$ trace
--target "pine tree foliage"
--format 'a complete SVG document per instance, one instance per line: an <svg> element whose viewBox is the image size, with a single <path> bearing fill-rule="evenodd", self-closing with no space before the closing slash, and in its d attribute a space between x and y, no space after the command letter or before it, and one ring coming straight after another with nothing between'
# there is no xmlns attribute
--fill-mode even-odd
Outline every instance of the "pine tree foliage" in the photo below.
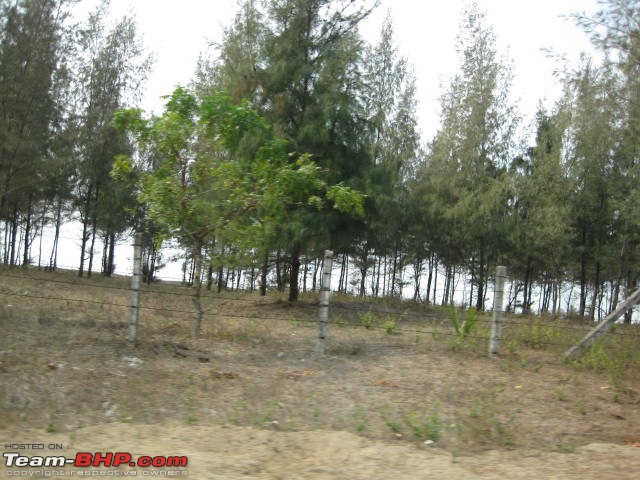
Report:
<svg viewBox="0 0 640 480"><path fill-rule="evenodd" d="M290 152L303 152L311 154L320 167L326 170L331 183L343 182L351 188L361 189L366 157L360 135L363 125L358 102L361 89L359 62L363 45L358 33L358 25L376 5L361 1L331 0L272 0L261 4L253 1L244 2L236 19L219 46L219 56L213 72L199 77L212 79L216 88L231 93L233 98L248 98L273 128L275 134L287 141ZM350 249L354 220L329 209L319 212L297 209L290 213L289 221L281 226L263 250L270 251L283 249L289 252L289 269L290 299L297 300L301 259L304 254L322 252L331 242L336 250Z"/></svg>
<svg viewBox="0 0 640 480"><path fill-rule="evenodd" d="M0 144L0 218L4 223L4 262L13 265L19 263L18 244L22 245L23 265L30 263L32 242L37 225L43 223L37 220L45 215L47 203L55 193L46 185L57 172L54 157L58 146L54 137L56 126L60 119L60 99L55 96L65 81L65 63L68 10L71 2L63 0L24 0L0 3Z"/></svg>
<svg viewBox="0 0 640 480"><path fill-rule="evenodd" d="M461 63L460 73L453 78L450 86L441 99L441 128L432 143L424 174L426 184L425 191L428 214L445 231L436 241L440 246L443 262L448 265L468 265L474 276L474 282L477 287L476 309L483 309L489 265L496 260L506 213L506 183L505 176L507 163L514 150L514 133L518 118L508 97L511 75L508 65L498 58L495 45L495 35L476 6L472 6L465 13L458 41L458 52Z"/></svg>
<svg viewBox="0 0 640 480"><path fill-rule="evenodd" d="M77 81L77 152L76 163L79 181L75 185L75 207L79 213L83 228L78 275L84 275L85 261L88 257L88 275L92 272L96 236L101 232L105 239L105 246L114 245L117 235L128 230L132 222L128 214L135 204L135 198L129 186L114 183L109 175L116 155L131 153L131 148L125 138L119 135L112 124L115 111L132 103L150 67L150 58L146 56L138 38L134 19L127 17L121 19L108 31L106 20L108 2L104 2L89 17L87 23L80 31L76 69ZM106 274L111 275L113 268L113 258L106 262Z"/></svg>

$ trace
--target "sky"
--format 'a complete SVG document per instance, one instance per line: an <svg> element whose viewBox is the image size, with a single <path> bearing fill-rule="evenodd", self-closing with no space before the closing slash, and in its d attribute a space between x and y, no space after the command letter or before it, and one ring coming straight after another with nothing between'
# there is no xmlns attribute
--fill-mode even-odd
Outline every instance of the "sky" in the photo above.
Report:
<svg viewBox="0 0 640 480"><path fill-rule="evenodd" d="M498 51L513 68L512 100L518 104L526 125L531 122L540 100L550 107L559 96L561 89L553 73L562 66L557 57L565 57L570 65L575 65L581 52L590 51L591 46L586 36L567 15L578 12L592 13L598 8L595 0L477 0L480 9L487 14L487 23L493 27L496 34ZM237 0L111 0L111 9L114 15L134 14L143 43L156 60L146 86L142 107L159 113L163 104L161 97L170 93L177 84L188 84L194 73L198 57L210 43L221 40L224 27L230 24L237 9ZM382 0L380 5L361 27L362 36L371 43L377 42L383 21L389 13L392 17L399 54L407 58L415 73L417 82L419 126L425 142L433 138L439 126L439 99L460 63L455 50L455 41L466 0L433 1L429 0Z"/></svg>

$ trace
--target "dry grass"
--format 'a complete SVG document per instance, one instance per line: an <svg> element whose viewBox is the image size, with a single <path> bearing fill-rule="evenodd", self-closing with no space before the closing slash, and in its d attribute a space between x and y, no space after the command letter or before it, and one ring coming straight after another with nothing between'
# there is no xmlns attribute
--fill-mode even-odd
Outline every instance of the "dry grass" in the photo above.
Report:
<svg viewBox="0 0 640 480"><path fill-rule="evenodd" d="M176 421L200 424L232 424L284 430L343 429L371 438L415 442L432 441L453 453L498 448L528 448L569 452L578 446L594 442L630 443L640 441L640 354L637 327L628 327L628 335L609 335L605 346L586 357L581 365L565 365L560 359L566 345L584 333L584 327L551 319L512 318L505 331L502 354L497 360L486 357L487 316L480 316L473 334L461 340L452 334L447 311L395 303L358 303L342 297L334 302L326 358L314 358L316 308L311 294L294 307L276 296L262 297L246 294L209 295L203 300L207 313L201 338L193 339L189 333L192 307L187 288L159 283L143 294L138 345L132 347L126 343L129 295L126 278L78 279L72 272L49 273L0 270L0 323L3 333L0 342L0 428L20 426L60 432L106 422L157 423ZM372 328L363 328L362 319L367 313L373 316ZM392 319L396 325L390 333L383 325ZM613 351L628 353L614 357Z"/></svg>

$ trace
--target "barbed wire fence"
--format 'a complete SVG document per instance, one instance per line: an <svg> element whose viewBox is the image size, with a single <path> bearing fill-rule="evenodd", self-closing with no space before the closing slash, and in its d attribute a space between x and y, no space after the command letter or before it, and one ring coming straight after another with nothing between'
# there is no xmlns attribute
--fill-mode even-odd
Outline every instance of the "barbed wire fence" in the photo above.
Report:
<svg viewBox="0 0 640 480"><path fill-rule="evenodd" d="M594 325L538 316L509 315L506 319L499 315L500 331L496 336L496 314L491 318L487 315L455 308L429 308L408 302L383 303L369 299L343 298L338 296L333 300L307 300L297 303L294 323L319 328L315 354L324 355L324 343L327 338L339 339L341 333L331 328L337 327L388 333L389 345L397 334L410 337L427 336L449 339L453 344L457 341L473 341L488 347L490 355L499 356L501 352L500 344L506 345L508 350L516 343L535 348L546 348L564 352L573 348L594 329ZM0 296L5 297L5 306L11 298L22 298L35 303L61 302L81 309L87 305L120 309L124 319L129 315L127 339L133 345L137 339L137 316L141 311L150 315L187 316L191 317L197 313L190 307L193 291L187 287L173 284L163 284L148 286L135 285L136 275L132 275L133 285L127 285L127 278L99 279L51 277L51 272L36 275L32 269L9 269L1 268ZM204 317L218 317L222 315L215 306L221 301L233 304L232 313L223 314L238 321L248 320L266 322L292 322L291 316L269 314L266 310L258 313L247 313L246 308L256 304L255 297L247 294L226 295L206 293L201 298L208 302ZM608 338L624 338L640 346L640 328L636 325L620 325L602 332ZM110 298L83 298L79 292L88 288L111 292ZM465 331L453 328L454 317L467 315L469 329ZM26 279L41 287L35 292L30 289L20 289L18 280ZM172 299L169 306L150 301L154 297L165 297ZM48 286L57 286L70 293L47 294ZM639 294L625 308L631 308L640 301ZM611 327L616 320L609 319L607 327Z"/></svg>

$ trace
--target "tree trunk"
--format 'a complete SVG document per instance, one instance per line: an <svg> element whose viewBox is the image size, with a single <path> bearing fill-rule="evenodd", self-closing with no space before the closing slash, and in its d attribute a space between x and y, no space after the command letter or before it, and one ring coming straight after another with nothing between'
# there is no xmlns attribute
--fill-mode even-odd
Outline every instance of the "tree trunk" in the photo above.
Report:
<svg viewBox="0 0 640 480"><path fill-rule="evenodd" d="M398 251L399 249L397 241L395 244L394 251L393 263L391 279L391 297L396 297L396 286L398 263Z"/></svg>
<svg viewBox="0 0 640 480"><path fill-rule="evenodd" d="M17 255L17 243L18 221L18 217L17 206L15 206L13 212L12 226L11 233L10 255L9 264L12 267L16 265Z"/></svg>
<svg viewBox="0 0 640 480"><path fill-rule="evenodd" d="M478 266L478 288L476 305L476 309L479 313L484 310L484 305L486 266L486 253L485 238L483 237L480 241L480 249L479 253Z"/></svg>
<svg viewBox="0 0 640 480"><path fill-rule="evenodd" d="M601 266L599 261L596 261L596 269L594 283L594 290L593 297L591 303L589 315L589 320L594 321L595 319L595 313L596 309L597 301L600 291L600 272Z"/></svg>
<svg viewBox="0 0 640 480"><path fill-rule="evenodd" d="M252 268L251 292L254 292L257 288L257 283L259 276L258 260L257 257L254 257Z"/></svg>
<svg viewBox="0 0 640 480"><path fill-rule="evenodd" d="M343 256L342 271L344 272L343 276L341 273L342 280L343 278L342 285L342 286L340 290L342 293L346 294L348 290L349 270L349 256L346 252Z"/></svg>
<svg viewBox="0 0 640 480"><path fill-rule="evenodd" d="M470 287L468 305L469 310L473 305L473 294L474 290L475 272L475 257L472 256L472 258L470 264L470 274L471 276Z"/></svg>
<svg viewBox="0 0 640 480"><path fill-rule="evenodd" d="M224 278L224 267L220 266L217 273L217 293L221 293L224 286L225 279Z"/></svg>
<svg viewBox="0 0 640 480"><path fill-rule="evenodd" d="M269 255L270 254L266 253L262 265L261 269L260 288L260 296L266 296L267 288L268 267L269 265Z"/></svg>
<svg viewBox="0 0 640 480"><path fill-rule="evenodd" d="M445 276L445 281L444 290L442 298L441 305L443 306L447 305L447 303L449 296L449 292L451 280L451 268L448 264L446 267Z"/></svg>
<svg viewBox="0 0 640 480"><path fill-rule="evenodd" d="M386 297L388 292L388 282L387 278L388 270L388 258L386 254L384 256L384 264L382 272L383 276L382 295L384 297Z"/></svg>
<svg viewBox="0 0 640 480"><path fill-rule="evenodd" d="M524 295L522 307L522 313L525 314L530 312L531 298L530 294L531 290L530 288L531 276L531 270L532 258L528 255L527 262L525 272L523 294Z"/></svg>
<svg viewBox="0 0 640 480"><path fill-rule="evenodd" d="M89 261L87 273L87 277L90 278L92 275L92 269L93 265L94 253L95 242L97 230L97 216L96 214L92 223L91 242L89 252Z"/></svg>
<svg viewBox="0 0 640 480"><path fill-rule="evenodd" d="M377 267L376 279L375 288L375 292L374 294L375 298L379 298L380 284L380 276L382 263L382 259L381 256L378 256Z"/></svg>
<svg viewBox="0 0 640 480"><path fill-rule="evenodd" d="M314 261L314 272L312 280L312 291L316 291L317 289L317 280L318 274L320 270L321 259L317 257Z"/></svg>
<svg viewBox="0 0 640 480"><path fill-rule="evenodd" d="M88 191L84 209L83 228L82 237L80 258L80 262L78 274L79 277L83 277L84 273L85 256L86 250L86 246L89 236L88 230L89 224L91 199L93 191L93 185L90 185Z"/></svg>
<svg viewBox="0 0 640 480"><path fill-rule="evenodd" d="M619 276L614 283L613 279L611 282L612 293L611 300L609 304L607 314L614 310L617 306L619 299L620 287L621 279Z"/></svg>
<svg viewBox="0 0 640 480"><path fill-rule="evenodd" d="M193 278L194 292L192 299L195 311L192 328L192 334L196 336L200 335L203 315L201 300L201 285L202 257L202 239L196 237L194 240L193 252L194 266L194 274Z"/></svg>
<svg viewBox="0 0 640 480"><path fill-rule="evenodd" d="M307 289L307 279L308 275L309 261L308 257L305 257L304 267L303 272L302 287L303 285L303 293L306 293Z"/></svg>
<svg viewBox="0 0 640 480"><path fill-rule="evenodd" d="M437 292L438 271L439 265L439 259L435 257L434 272L433 295L433 305L437 305L437 296L436 298Z"/></svg>
<svg viewBox="0 0 640 480"><path fill-rule="evenodd" d="M414 267L414 282L415 287L414 291L413 300L414 302L418 301L420 295L419 294L421 279L423 260L420 256L417 256L415 260Z"/></svg>
<svg viewBox="0 0 640 480"><path fill-rule="evenodd" d="M158 252L154 244L152 244L151 250L151 254L149 258L148 264L147 275L147 283L149 286L154 279Z"/></svg>
<svg viewBox="0 0 640 480"><path fill-rule="evenodd" d="M451 268L451 276L450 295L449 304L451 305L455 305L454 298L456 287L456 273L455 268L453 265Z"/></svg>
<svg viewBox="0 0 640 480"><path fill-rule="evenodd" d="M107 272L108 268L107 263L108 262L107 258L109 246L109 236L110 235L106 234L104 236L102 254L102 274L103 276L107 276Z"/></svg>
<svg viewBox="0 0 640 480"><path fill-rule="evenodd" d="M281 253L279 249L278 249L276 253L276 261L275 265L276 269L276 283L277 289L280 293L284 291L284 283L282 277L281 257Z"/></svg>
<svg viewBox="0 0 640 480"><path fill-rule="evenodd" d="M580 293L579 316L584 319L586 308L587 273L586 272L587 255L586 250L586 232L587 231L583 230L582 235L582 249L580 259Z"/></svg>
<svg viewBox="0 0 640 480"><path fill-rule="evenodd" d="M49 206L46 202L43 207L40 230L39 250L38 253L38 270L40 270L42 265L42 246L44 234L44 229L46 222L46 213L49 207Z"/></svg>
<svg viewBox="0 0 640 480"><path fill-rule="evenodd" d="M552 298L552 314L554 315L558 312L558 308L560 295L561 283L561 281L558 277L558 279L554 281L553 287Z"/></svg>
<svg viewBox="0 0 640 480"><path fill-rule="evenodd" d="M366 280L368 269L368 262L369 244L367 239L364 244L361 260L360 272L361 276L359 292L359 297L364 297L366 292Z"/></svg>
<svg viewBox="0 0 640 480"><path fill-rule="evenodd" d="M4 224L5 225L4 232L3 255L3 263L8 265L9 261L9 250L10 252L9 245L9 232L10 230L9 225L9 221L5 219Z"/></svg>
<svg viewBox="0 0 640 480"><path fill-rule="evenodd" d="M25 228L24 238L24 242L23 263L22 261L23 267L27 267L30 262L30 249L31 243L30 241L32 217L32 198L29 194L27 213Z"/></svg>
<svg viewBox="0 0 640 480"><path fill-rule="evenodd" d="M106 273L108 277L112 276L115 270L115 233L111 232L113 233L109 233L109 250L107 260L107 271Z"/></svg>
<svg viewBox="0 0 640 480"><path fill-rule="evenodd" d="M432 252L429 258L428 265L428 267L429 271L427 279L427 285L426 289L425 298L426 303L430 303L430 298L431 300L430 294L433 277L434 255Z"/></svg>
<svg viewBox="0 0 640 480"><path fill-rule="evenodd" d="M627 276L626 289L625 289L627 293L632 294L634 289L637 284L637 276L634 276L631 268L627 268ZM627 310L624 315L624 324L630 325L632 321L632 310Z"/></svg>
<svg viewBox="0 0 640 480"><path fill-rule="evenodd" d="M207 270L207 282L206 289L210 291L212 286L213 280L213 267L212 263L209 263Z"/></svg>
<svg viewBox="0 0 640 480"><path fill-rule="evenodd" d="M226 271L226 275L224 276L224 280L223 287L226 289L230 288L229 287L229 279L231 275L232 271L231 269L227 268ZM231 290L233 287L233 280L231 284L232 285ZM222 274L222 269L221 272ZM220 289L219 292L221 291Z"/></svg>
<svg viewBox="0 0 640 480"><path fill-rule="evenodd" d="M55 230L54 239L49 262L49 270L54 271L57 269L57 257L59 238L61 225L62 199L59 199L57 207L56 218Z"/></svg>
<svg viewBox="0 0 640 480"><path fill-rule="evenodd" d="M289 302L297 302L299 295L299 272L301 263L300 260L300 245L296 243L293 247L291 253L291 262L290 281L289 298Z"/></svg>
<svg viewBox="0 0 640 480"><path fill-rule="evenodd" d="M547 313L549 310L549 306L550 302L553 283L551 279L550 279L548 275L543 284L543 295L541 304L540 313Z"/></svg>

